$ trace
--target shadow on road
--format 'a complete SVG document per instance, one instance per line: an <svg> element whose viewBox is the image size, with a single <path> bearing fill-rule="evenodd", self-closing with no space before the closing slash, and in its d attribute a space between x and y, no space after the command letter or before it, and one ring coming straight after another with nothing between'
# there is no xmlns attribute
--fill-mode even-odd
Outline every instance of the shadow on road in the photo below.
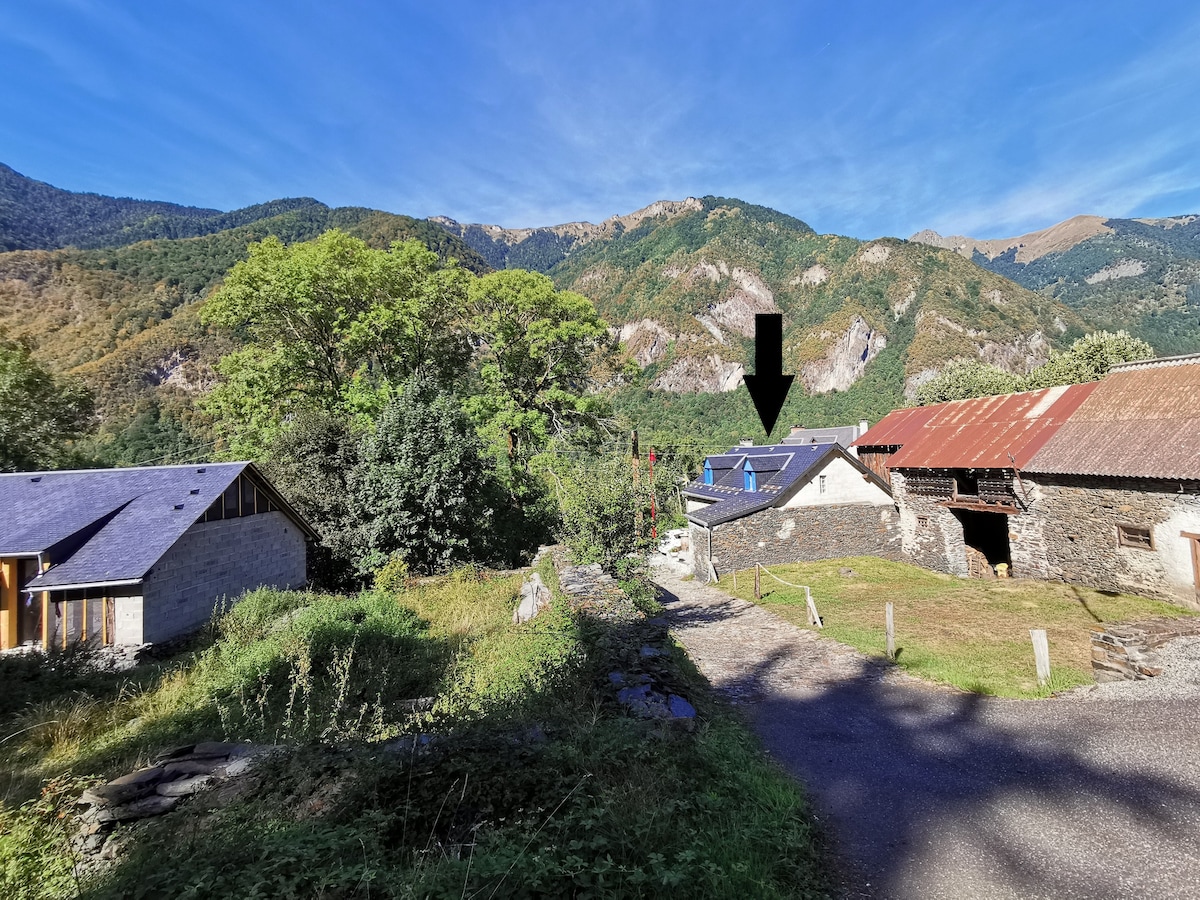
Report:
<svg viewBox="0 0 1200 900"><path fill-rule="evenodd" d="M884 660L862 658L851 676L807 686L785 672L798 646L751 646L749 641L738 673L725 670L713 687L735 698L756 698L743 707L771 755L807 785L818 814L833 821L831 830L847 868L846 893L856 897L1200 897L1200 766L1194 761L1198 718L1192 702L1008 701L900 683ZM690 633L720 628L726 647L757 608L733 599L682 600L665 590L662 597L671 627L686 646Z"/></svg>

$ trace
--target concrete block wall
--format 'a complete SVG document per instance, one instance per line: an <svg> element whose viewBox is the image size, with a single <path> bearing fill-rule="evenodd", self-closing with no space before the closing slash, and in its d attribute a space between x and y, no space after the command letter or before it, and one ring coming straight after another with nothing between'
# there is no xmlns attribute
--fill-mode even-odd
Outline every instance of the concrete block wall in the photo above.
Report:
<svg viewBox="0 0 1200 900"><path fill-rule="evenodd" d="M303 533L281 512L269 512L240 518L193 525L154 567L144 582L140 613L141 637L138 643L164 641L199 628L211 618L215 605L224 598L231 602L247 590L267 585L282 589L302 587L306 581L306 553ZM124 639L135 631L134 622L120 623L124 600L117 608L117 634L122 643L134 643ZM136 604L128 604L130 617Z"/></svg>
<svg viewBox="0 0 1200 900"><path fill-rule="evenodd" d="M782 509L770 509L717 526L712 531L712 560L718 574L759 564L768 565L866 555L898 560L903 559L897 516L893 507L858 504ZM693 570L697 578L707 578L709 544L708 532L702 527L692 523L689 535L693 550Z"/></svg>

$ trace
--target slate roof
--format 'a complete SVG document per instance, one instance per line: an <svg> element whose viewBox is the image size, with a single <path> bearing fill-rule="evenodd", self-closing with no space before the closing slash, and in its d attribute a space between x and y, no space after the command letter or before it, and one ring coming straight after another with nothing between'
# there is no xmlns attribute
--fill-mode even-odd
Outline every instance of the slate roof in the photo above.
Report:
<svg viewBox="0 0 1200 900"><path fill-rule="evenodd" d="M1200 480L1200 354L1115 365L1088 397L1024 468L1032 472L1044 473Z"/></svg>
<svg viewBox="0 0 1200 900"><path fill-rule="evenodd" d="M782 440L784 444L838 443L848 448L859 434L859 429L857 425L810 429L796 429Z"/></svg>
<svg viewBox="0 0 1200 900"><path fill-rule="evenodd" d="M116 469L0 474L0 556L26 556L46 552L54 565L29 583L30 590L60 589L89 585L138 583L177 540L245 470L253 471L257 485L270 486L250 462L234 462ZM313 529L272 490L272 499L311 537Z"/></svg>
<svg viewBox="0 0 1200 900"><path fill-rule="evenodd" d="M1003 395L960 400L918 408L894 411L854 443L856 447L881 446L901 446L888 461L888 468L932 468L1023 469L1097 387L1094 382Z"/></svg>
<svg viewBox="0 0 1200 900"><path fill-rule="evenodd" d="M867 473L866 469L837 443L809 444L784 444L732 448L729 453L707 458L711 468L713 460L719 460L722 474L719 478L714 466L714 484L708 485L699 480L691 482L683 491L684 496L693 499L715 501L708 506L686 513L688 520L709 528L783 503L824 460L839 454ZM744 489L744 473L747 462L759 474L756 492ZM886 486L872 473L868 474L887 491Z"/></svg>

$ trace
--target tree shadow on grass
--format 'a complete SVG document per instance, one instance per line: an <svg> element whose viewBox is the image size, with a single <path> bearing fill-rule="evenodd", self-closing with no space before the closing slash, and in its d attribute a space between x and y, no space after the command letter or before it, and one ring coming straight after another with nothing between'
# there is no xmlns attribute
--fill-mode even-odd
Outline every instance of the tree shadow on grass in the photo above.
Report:
<svg viewBox="0 0 1200 900"><path fill-rule="evenodd" d="M906 683L885 660L863 658L847 678L808 683L788 668L803 647L747 643L737 672L726 666L714 678L715 689L742 701L754 728L773 757L808 786L817 814L831 822L846 895L857 897L1190 897L1200 891L1200 768L1194 760L1195 715L1186 701L1116 701L1085 699L1009 701ZM744 603L712 595L700 602L663 592L666 617L686 645L689 629L724 629L726 647L738 641Z"/></svg>

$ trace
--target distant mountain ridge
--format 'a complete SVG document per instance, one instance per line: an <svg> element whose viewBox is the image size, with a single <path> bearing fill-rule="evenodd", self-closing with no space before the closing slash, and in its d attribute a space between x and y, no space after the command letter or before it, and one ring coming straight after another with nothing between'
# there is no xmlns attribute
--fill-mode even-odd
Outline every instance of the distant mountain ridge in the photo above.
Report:
<svg viewBox="0 0 1200 900"><path fill-rule="evenodd" d="M673 215L686 211L700 209L700 200L690 197L681 201L661 200L628 214L611 216L598 224L583 221L543 227L512 229L486 224L461 224L448 217L436 216L428 220L459 236L495 268L521 268L546 272L562 261L572 251L597 239L610 239L640 224L646 219Z"/></svg>
<svg viewBox="0 0 1200 900"><path fill-rule="evenodd" d="M27 177L0 162L0 252L17 250L114 249L145 241L206 237L266 223L245 233L249 241L273 234L286 241L308 239L331 227L352 228L364 226L377 243L393 232L391 239L417 237L446 255L453 255L474 271L484 271L491 267L464 244L427 221L360 207L332 208L312 198L282 198L227 212L163 202L108 197L100 194L67 191Z"/></svg>
<svg viewBox="0 0 1200 900"><path fill-rule="evenodd" d="M953 250L978 265L1068 305L1096 327L1126 329L1149 341L1163 355L1200 351L1200 215L1185 215L1158 219L1127 219L1078 216L1045 229L1010 239L980 240L962 236L944 237L932 231L917 232L911 240Z"/></svg>

